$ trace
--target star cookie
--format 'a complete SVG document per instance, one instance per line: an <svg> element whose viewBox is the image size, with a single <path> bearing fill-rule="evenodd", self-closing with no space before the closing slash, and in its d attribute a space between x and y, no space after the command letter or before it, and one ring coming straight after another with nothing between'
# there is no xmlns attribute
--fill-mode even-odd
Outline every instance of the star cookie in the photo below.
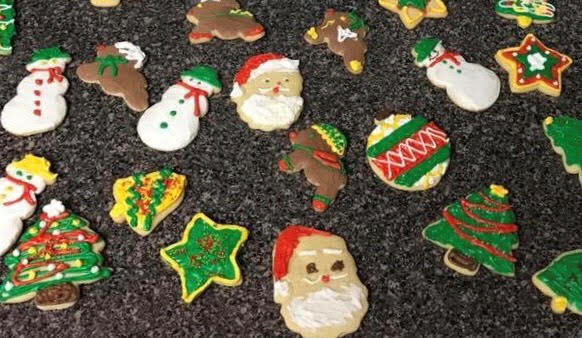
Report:
<svg viewBox="0 0 582 338"><path fill-rule="evenodd" d="M497 61L509 74L510 87L512 92L521 93L538 90L547 95L558 97L562 89L562 82L561 78L562 72L572 64L571 58L554 50L548 48L532 34L528 34L519 47L512 47L504 49L498 51L495 57Z"/></svg>
<svg viewBox="0 0 582 338"><path fill-rule="evenodd" d="M442 0L379 0L379 4L384 8L399 15L401 20L407 29L413 29L425 18L442 18L446 17L448 13L446 5L444 4Z"/></svg>
<svg viewBox="0 0 582 338"><path fill-rule="evenodd" d="M240 246L245 242L248 236L248 229L237 225L225 225L217 224L202 213L197 213L188 224L180 241L165 248L161 249L162 260L168 263L180 276L182 288L182 297L185 302L189 303L214 282L221 285L232 286L240 285L242 279L239 267L236 260L236 255Z"/></svg>

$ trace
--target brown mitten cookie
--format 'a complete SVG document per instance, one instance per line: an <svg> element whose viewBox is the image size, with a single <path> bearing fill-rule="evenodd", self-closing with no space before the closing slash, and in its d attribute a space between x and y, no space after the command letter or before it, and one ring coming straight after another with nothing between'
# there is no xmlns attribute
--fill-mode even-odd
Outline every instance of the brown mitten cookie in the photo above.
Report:
<svg viewBox="0 0 582 338"><path fill-rule="evenodd" d="M364 39L367 33L368 28L363 19L354 12L338 12L333 9L328 9L325 14L323 22L319 26L309 28L304 37L307 42L313 45L327 43L329 49L335 54L343 57L345 66L350 73L357 75L362 73L365 60L365 54L367 50L367 45Z"/></svg>

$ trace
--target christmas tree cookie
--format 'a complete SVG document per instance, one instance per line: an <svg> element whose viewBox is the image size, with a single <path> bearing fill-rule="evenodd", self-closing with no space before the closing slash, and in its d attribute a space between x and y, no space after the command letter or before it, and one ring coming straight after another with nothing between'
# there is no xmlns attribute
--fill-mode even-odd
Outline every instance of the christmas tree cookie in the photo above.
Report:
<svg viewBox="0 0 582 338"><path fill-rule="evenodd" d="M469 276L475 276L481 264L494 273L506 276L514 276L514 264L517 260L512 254L512 250L518 247L517 225L515 223L515 216L508 202L507 191L504 187L492 184L489 188L477 193L473 193L460 201L446 207L442 212L443 218L425 228L422 233L424 238L443 248L447 249L444 259L445 264L450 268L462 274Z"/></svg>
<svg viewBox="0 0 582 338"><path fill-rule="evenodd" d="M246 240L248 236L248 229L237 225L225 225L217 224L203 214L198 212L187 226L180 241L160 250L162 259L169 264L180 276L182 288L182 297L185 302L189 303L213 283L229 286L236 286L242 284L242 279L239 267L236 260L236 256L240 247Z"/></svg>
<svg viewBox="0 0 582 338"><path fill-rule="evenodd" d="M4 107L1 113L1 123L4 129L15 135L26 136L53 130L63 122L67 109L67 104L63 96L68 91L69 83L63 73L67 65L71 60L70 55L57 47L34 50L33 56L25 68L31 73L21 81L17 88L17 93Z"/></svg>
<svg viewBox="0 0 582 338"><path fill-rule="evenodd" d="M535 274L532 278L534 285L547 296L552 297L551 306L552 311L558 314L562 314L567 309L577 314L582 315L582 250L578 249L561 254L545 268Z"/></svg>
<svg viewBox="0 0 582 338"><path fill-rule="evenodd" d="M169 168L147 174L138 173L126 178L118 179L113 186L113 193L115 200L115 204L109 214L115 223L128 223L131 229L142 236L146 236L150 234L162 220L177 208L182 202L184 195L186 183L186 177L175 173Z"/></svg>
<svg viewBox="0 0 582 338"><path fill-rule="evenodd" d="M448 136L434 122L428 122L424 117L414 117L410 115L382 113L375 120L376 127L369 137L366 151L368 162L376 175L389 185L397 189L410 191L425 190L436 186L446 171L449 163L450 155L450 146Z"/></svg>
<svg viewBox="0 0 582 338"><path fill-rule="evenodd" d="M10 55L12 52L12 46L11 41L15 33L15 11L13 5L13 0L0 0L0 55Z"/></svg>
<svg viewBox="0 0 582 338"><path fill-rule="evenodd" d="M523 93L531 91L538 90L544 94L557 97L561 94L562 86L562 74L573 62L571 58L554 50L548 48L532 34L528 34L519 47L512 47L500 50L496 54L496 60L509 74L510 90L515 93Z"/></svg>
<svg viewBox="0 0 582 338"><path fill-rule="evenodd" d="M579 175L580 182L582 185L582 121L571 117L563 116L558 116L554 117L548 117L544 120L543 125L546 136L549 138L555 151L562 156L564 165L568 173Z"/></svg>
<svg viewBox="0 0 582 338"><path fill-rule="evenodd" d="M162 97L161 101L147 109L138 122L137 131L142 141L151 148L161 151L174 151L186 147L197 135L199 128L199 118L204 117L208 110L208 97L221 91L222 86L215 69L204 65L200 65L182 72L180 81L168 88Z"/></svg>
<svg viewBox="0 0 582 338"><path fill-rule="evenodd" d="M379 4L386 9L399 15L400 18L405 27L410 30L415 28L424 18L443 18L448 15L447 8L442 0L379 0Z"/></svg>
<svg viewBox="0 0 582 338"><path fill-rule="evenodd" d="M0 285L0 303L20 303L34 299L36 307L42 310L54 310L67 308L75 304L79 297L78 285L95 282L107 278L111 275L111 270L102 266L103 258L99 252L106 246L100 236L89 228L89 223L84 219L66 210L60 201L52 200L50 204L44 206L40 218L26 230L19 240L18 245L13 252L5 257L4 261L9 270L7 275Z"/></svg>
<svg viewBox="0 0 582 338"><path fill-rule="evenodd" d="M497 14L508 19L515 19L521 28L527 28L533 23L540 24L551 23L554 19L555 7L547 0L496 0L496 5L495 9Z"/></svg>

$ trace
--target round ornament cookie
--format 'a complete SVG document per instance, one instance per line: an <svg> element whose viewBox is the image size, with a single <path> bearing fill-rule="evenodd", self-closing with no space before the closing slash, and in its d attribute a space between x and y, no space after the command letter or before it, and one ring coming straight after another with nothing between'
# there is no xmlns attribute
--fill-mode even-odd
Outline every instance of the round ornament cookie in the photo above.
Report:
<svg viewBox="0 0 582 338"><path fill-rule="evenodd" d="M528 28L532 23L539 24L544 24L553 22L556 8L547 0L496 0L495 12L499 15L508 19L515 19L520 28Z"/></svg>
<svg viewBox="0 0 582 338"><path fill-rule="evenodd" d="M425 190L432 188L438 184L448 168L451 150L447 134L433 122L428 122L424 117L413 117L409 115L384 113L379 115L375 121L376 127L369 136L366 153L369 164L376 175L389 185L400 190L412 191Z"/></svg>
<svg viewBox="0 0 582 338"><path fill-rule="evenodd" d="M0 0L0 56L6 55L10 55L12 52L12 45L11 41L15 33L15 19L14 0Z"/></svg>
<svg viewBox="0 0 582 338"><path fill-rule="evenodd" d="M426 18L445 18L448 14L447 8L442 0L379 0L379 4L386 9L399 15L400 19L407 29L412 30Z"/></svg>
<svg viewBox="0 0 582 338"><path fill-rule="evenodd" d="M368 290L358 277L356 263L349 251L344 239L330 233L299 225L293 225L284 229L279 235L274 245L273 256L274 301L281 305L281 313L288 328L306 338L330 338L341 337L357 330L368 309Z"/></svg>
<svg viewBox="0 0 582 338"><path fill-rule="evenodd" d="M574 174L578 174L581 185L582 183L582 121L568 116L558 116L554 117L548 117L544 120L543 125L544 131L546 135L550 140L553 147L554 151L562 156L563 163L568 173Z"/></svg>

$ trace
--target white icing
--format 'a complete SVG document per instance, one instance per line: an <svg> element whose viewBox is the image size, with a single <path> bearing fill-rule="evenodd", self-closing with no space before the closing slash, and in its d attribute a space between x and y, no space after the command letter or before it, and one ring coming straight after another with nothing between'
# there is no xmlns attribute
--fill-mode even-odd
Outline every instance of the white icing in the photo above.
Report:
<svg viewBox="0 0 582 338"><path fill-rule="evenodd" d="M10 291L14 286L11 282L6 282L4 288L6 291Z"/></svg>
<svg viewBox="0 0 582 338"><path fill-rule="evenodd" d="M296 297L287 305L287 309L291 317L291 319L297 326L308 329L317 329L325 327L345 325L354 319L354 314L362 309L366 300L365 295L361 288L354 284L348 286L344 286L338 289L324 288L318 291L310 293L304 297Z"/></svg>
<svg viewBox="0 0 582 338"><path fill-rule="evenodd" d="M4 107L1 113L0 121L4 129L15 135L22 136L26 136L41 133L52 130L62 123L66 115L67 105L63 96L66 92L69 86L68 80L63 75L62 82L55 80L49 83L49 72L45 69L58 68L63 72L67 62L69 62L71 58L56 58L47 61L43 60L27 65L27 70L42 69L38 71L34 71L22 80L17 88L17 95L10 100ZM40 109L40 115L33 114L36 109ZM39 95L35 95L35 91L38 91ZM43 83L36 83L37 80Z"/></svg>
<svg viewBox="0 0 582 338"><path fill-rule="evenodd" d="M316 256L317 253L316 250L301 250L297 252L298 256Z"/></svg>
<svg viewBox="0 0 582 338"><path fill-rule="evenodd" d="M329 254L338 255L343 253L343 250L339 249L331 248L325 248L322 250L324 254Z"/></svg>
<svg viewBox="0 0 582 338"><path fill-rule="evenodd" d="M239 97L243 95L243 92L241 86L237 83L235 82L233 86L233 88L230 94L230 97L233 98Z"/></svg>
<svg viewBox="0 0 582 338"><path fill-rule="evenodd" d="M289 285L287 281L282 280L280 281L275 281L274 284L274 293L275 297L286 297L289 293Z"/></svg>
<svg viewBox="0 0 582 338"><path fill-rule="evenodd" d="M56 267L55 265L51 263L51 264L48 265L47 268L48 271L53 271Z"/></svg>
<svg viewBox="0 0 582 338"><path fill-rule="evenodd" d="M542 70L546 69L544 65L547 60L547 58L543 56L543 55L539 53L534 53L536 54L529 54L527 58L527 62L529 63L529 67L530 71Z"/></svg>
<svg viewBox="0 0 582 338"><path fill-rule="evenodd" d="M21 262L21 264L26 265L30 264L29 263L29 260L27 259L23 259Z"/></svg>
<svg viewBox="0 0 582 338"><path fill-rule="evenodd" d="M65 208L62 202L58 200L54 199L52 199L49 204L45 205L42 209L45 214L50 218L56 217L57 216L64 212L65 212Z"/></svg>
<svg viewBox="0 0 582 338"><path fill-rule="evenodd" d="M20 255L20 251L18 249L14 249L16 250L13 250L12 254L14 257L18 257Z"/></svg>
<svg viewBox="0 0 582 338"><path fill-rule="evenodd" d="M99 267L97 266L93 266L90 271L92 272L90 273L94 273L94 274L99 272Z"/></svg>
<svg viewBox="0 0 582 338"><path fill-rule="evenodd" d="M144 63L146 58L146 54L142 51L140 47L133 44L127 41L118 42L114 45L125 58L131 61L136 61L134 68L138 69L142 67Z"/></svg>
<svg viewBox="0 0 582 338"><path fill-rule="evenodd" d="M78 241L84 241L85 239L86 238L82 235L78 235L77 238Z"/></svg>
<svg viewBox="0 0 582 338"><path fill-rule="evenodd" d="M275 97L257 94L253 94L241 105L239 110L241 119L250 124L252 128L256 127L265 131L270 131L276 129L287 129L296 121L300 114L303 107L303 99L299 96L291 96L279 95Z"/></svg>
<svg viewBox="0 0 582 338"><path fill-rule="evenodd" d="M55 273L55 278L59 280L64 278L64 274L60 272L56 274Z"/></svg>
<svg viewBox="0 0 582 338"><path fill-rule="evenodd" d="M339 43L343 42L347 39L353 39L357 40L357 33L352 31L348 28L342 28L342 27L338 25L337 28L337 39Z"/></svg>
<svg viewBox="0 0 582 338"><path fill-rule="evenodd" d="M299 60L294 60L286 58L270 60L263 63L255 69L251 71L249 81L258 77L263 74L271 72L299 72Z"/></svg>

